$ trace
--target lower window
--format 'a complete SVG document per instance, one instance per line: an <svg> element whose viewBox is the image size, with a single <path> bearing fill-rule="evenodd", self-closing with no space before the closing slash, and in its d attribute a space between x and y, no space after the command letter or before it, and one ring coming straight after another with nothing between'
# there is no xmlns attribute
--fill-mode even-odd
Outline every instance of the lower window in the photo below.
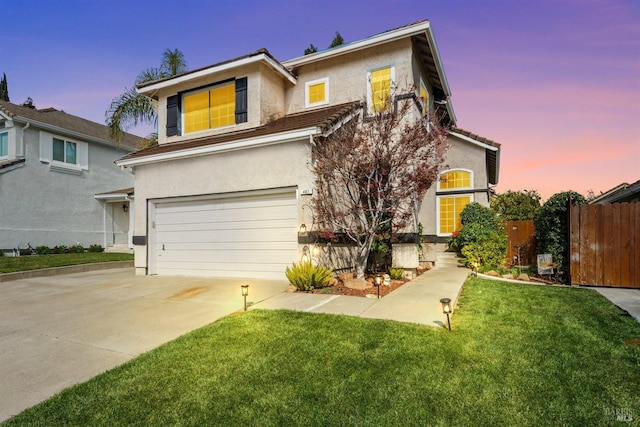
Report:
<svg viewBox="0 0 640 427"><path fill-rule="evenodd" d="M454 196L439 196L438 199L439 213L438 226L438 234L443 235L451 234L455 231L460 230L461 224L460 214L465 207L471 202L472 196L470 195L458 195Z"/></svg>

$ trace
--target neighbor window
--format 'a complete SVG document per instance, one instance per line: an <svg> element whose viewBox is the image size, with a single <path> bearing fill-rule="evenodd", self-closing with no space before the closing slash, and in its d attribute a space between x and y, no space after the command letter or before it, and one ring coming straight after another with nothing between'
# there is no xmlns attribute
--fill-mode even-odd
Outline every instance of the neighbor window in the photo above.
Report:
<svg viewBox="0 0 640 427"><path fill-rule="evenodd" d="M327 78L317 80L308 82L305 85L305 107L312 107L318 105L327 104L329 101L329 82Z"/></svg>
<svg viewBox="0 0 640 427"><path fill-rule="evenodd" d="M184 125L185 133L194 132L214 128L231 125L235 123L235 110L236 104L235 93L236 93L234 82L222 85L203 91L184 95L183 100Z"/></svg>
<svg viewBox="0 0 640 427"><path fill-rule="evenodd" d="M53 155L52 160L72 164L77 164L77 144L74 142L67 141L56 138L53 138Z"/></svg>
<svg viewBox="0 0 640 427"><path fill-rule="evenodd" d="M437 186L438 231L438 235L449 235L455 231L460 230L461 226L460 214L465 207L473 201L473 194L460 194L472 188L472 172L465 170L453 170L442 173L439 178Z"/></svg>
<svg viewBox="0 0 640 427"><path fill-rule="evenodd" d="M369 110L372 115L381 112L390 111L392 98L392 87L394 79L394 67L385 67L370 71L368 74L368 80L369 84L368 97Z"/></svg>
<svg viewBox="0 0 640 427"><path fill-rule="evenodd" d="M7 157L8 155L8 132L4 132L0 133L0 157Z"/></svg>

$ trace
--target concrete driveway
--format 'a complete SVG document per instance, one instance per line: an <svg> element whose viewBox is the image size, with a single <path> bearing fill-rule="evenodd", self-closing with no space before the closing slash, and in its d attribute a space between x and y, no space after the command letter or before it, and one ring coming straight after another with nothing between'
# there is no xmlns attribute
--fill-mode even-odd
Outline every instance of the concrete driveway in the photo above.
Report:
<svg viewBox="0 0 640 427"><path fill-rule="evenodd" d="M0 284L0 418L1 422L48 398L71 385L85 381L177 337L244 308L239 284L250 283L248 302L258 302L283 292L288 284L282 281L153 276L135 276L133 268L125 268L13 281Z"/></svg>

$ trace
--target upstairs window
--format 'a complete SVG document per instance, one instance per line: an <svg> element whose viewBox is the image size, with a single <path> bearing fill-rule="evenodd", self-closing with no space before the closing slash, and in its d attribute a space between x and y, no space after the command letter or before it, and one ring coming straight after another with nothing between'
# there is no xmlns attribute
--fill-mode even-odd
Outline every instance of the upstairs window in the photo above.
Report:
<svg viewBox="0 0 640 427"><path fill-rule="evenodd" d="M321 79L308 82L305 85L305 107L307 108L325 104L329 103L329 83L328 78L323 78L325 79Z"/></svg>
<svg viewBox="0 0 640 427"><path fill-rule="evenodd" d="M208 87L176 94L167 98L167 111L166 136L172 136L228 126L248 121L248 114L247 77L234 79L217 83Z"/></svg>
<svg viewBox="0 0 640 427"><path fill-rule="evenodd" d="M77 140L72 140L60 135L53 135L47 132L41 131L39 132L40 162L49 165L50 170L58 172L69 173L78 175L82 174L82 170L89 170L88 159L89 143Z"/></svg>
<svg viewBox="0 0 640 427"><path fill-rule="evenodd" d="M368 74L368 100L369 110L371 114L376 114L382 112L390 111L391 107L392 95L391 90L394 79L394 67L385 67L370 71Z"/></svg>
<svg viewBox="0 0 640 427"><path fill-rule="evenodd" d="M4 132L0 133L0 158L7 157L8 157L8 132Z"/></svg>
<svg viewBox="0 0 640 427"><path fill-rule="evenodd" d="M235 124L235 85L230 83L203 91L184 95L183 100L184 122L184 128L186 133L232 125Z"/></svg>
<svg viewBox="0 0 640 427"><path fill-rule="evenodd" d="M428 114L429 110L429 96L428 92L424 83L421 78L419 90L419 95L422 101L422 115L425 116Z"/></svg>
<svg viewBox="0 0 640 427"><path fill-rule="evenodd" d="M53 149L52 160L65 163L76 165L77 163L77 144L74 142L62 140L57 138L53 138Z"/></svg>

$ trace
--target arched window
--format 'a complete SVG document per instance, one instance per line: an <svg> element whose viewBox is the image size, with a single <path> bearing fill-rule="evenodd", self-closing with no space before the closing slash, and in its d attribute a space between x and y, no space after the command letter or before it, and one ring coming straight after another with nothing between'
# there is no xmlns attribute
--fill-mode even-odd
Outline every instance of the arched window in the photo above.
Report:
<svg viewBox="0 0 640 427"><path fill-rule="evenodd" d="M450 170L442 173L439 178L437 186L438 235L450 235L461 228L460 214L467 204L473 202L473 193L466 194L463 190L469 190L473 188L473 172L466 170Z"/></svg>

